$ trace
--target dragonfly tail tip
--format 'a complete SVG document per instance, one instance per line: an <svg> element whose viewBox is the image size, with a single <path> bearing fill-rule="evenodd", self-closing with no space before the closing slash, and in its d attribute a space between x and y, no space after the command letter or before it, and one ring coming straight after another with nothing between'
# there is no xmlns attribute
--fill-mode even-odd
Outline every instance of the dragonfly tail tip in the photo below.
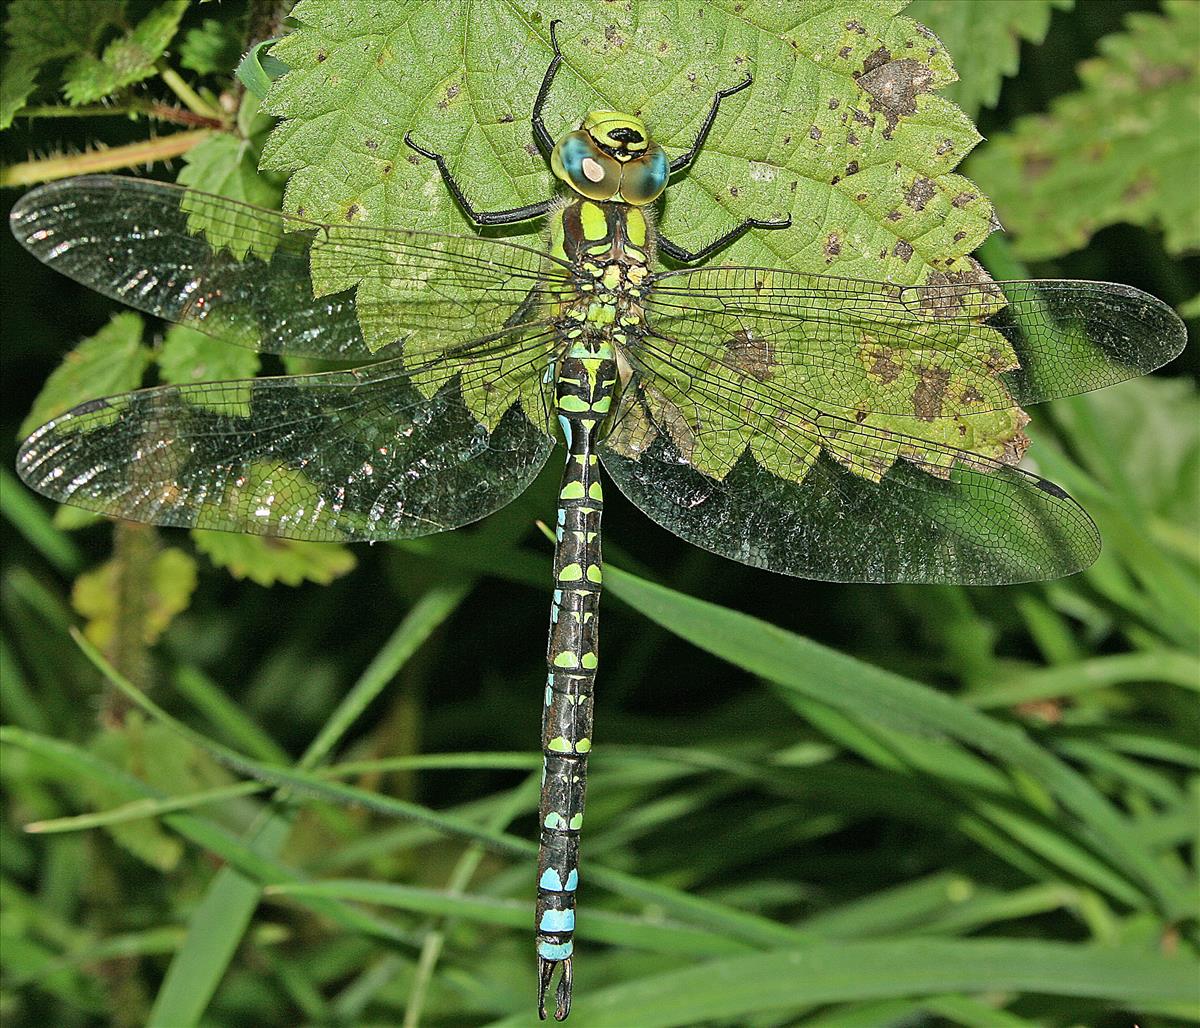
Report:
<svg viewBox="0 0 1200 1028"><path fill-rule="evenodd" d="M539 973L538 1012L540 1020L547 1020L546 996L555 968L561 963L562 971L555 993L555 1004L554 1017L556 1021L564 1021L570 1013L572 996L572 958L568 957L560 961L539 957Z"/></svg>

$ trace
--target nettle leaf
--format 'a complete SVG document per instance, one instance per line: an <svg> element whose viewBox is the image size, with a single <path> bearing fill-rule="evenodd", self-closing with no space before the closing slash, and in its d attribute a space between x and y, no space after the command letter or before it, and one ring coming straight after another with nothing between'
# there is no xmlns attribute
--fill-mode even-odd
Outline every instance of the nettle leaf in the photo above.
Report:
<svg viewBox="0 0 1200 1028"><path fill-rule="evenodd" d="M905 13L931 29L953 57L959 80L941 91L971 116L996 105L1004 78L1014 75L1018 69L1021 44L1026 41L1039 45L1044 39L1054 10L1070 10L1075 0L988 0L982 3L957 0L915 0Z"/></svg>
<svg viewBox="0 0 1200 1028"><path fill-rule="evenodd" d="M48 421L83 402L137 388L152 357L151 350L142 344L143 322L140 316L131 312L122 312L115 315L105 327L76 346L48 378L29 413L20 426L19 435L24 436Z"/></svg>
<svg viewBox="0 0 1200 1028"><path fill-rule="evenodd" d="M208 17L199 27L188 29L179 46L179 62L181 66L202 75L231 73L241 57L240 27L236 22L222 22Z"/></svg>
<svg viewBox="0 0 1200 1028"><path fill-rule="evenodd" d="M36 88L39 72L49 62L92 52L103 35L111 26L120 24L124 14L124 0L93 0L88 5L86 18L81 18L78 0L10 0L6 9L5 30L7 52L0 78L0 129L9 127L14 115L28 100Z"/></svg>
<svg viewBox="0 0 1200 1028"><path fill-rule="evenodd" d="M588 109L608 107L639 112L672 155L690 145L715 91L755 74L754 87L729 99L700 158L667 192L662 229L684 245L704 243L747 217L794 217L789 232L752 233L722 253L722 260L917 283L969 253L992 231L992 206L952 170L980 138L962 111L933 92L954 79L950 57L926 30L897 13L907 1L706 4L703 17L680 17L676 3L644 2L633 12L560 3L546 5L540 18L524 18L499 1L472 4L469 14L437 2L405 5L307 0L293 10L300 27L272 49L292 70L276 83L263 106L283 119L264 148L263 167L291 174L284 209L334 223L352 221L472 233L431 164L403 145L404 132L442 153L478 208L495 209L536 201L554 192L554 181L532 140L528 116L549 57L548 21L560 17L559 38L566 57L546 110L547 128L556 135L575 125ZM536 224L516 239L538 245Z"/></svg>
<svg viewBox="0 0 1200 1028"><path fill-rule="evenodd" d="M260 368L259 355L247 348L233 345L182 325L172 325L168 330L156 360L162 381L174 385L223 380L252 378Z"/></svg>
<svg viewBox="0 0 1200 1028"><path fill-rule="evenodd" d="M99 56L89 53L80 55L69 64L64 73L63 93L71 104L77 105L94 102L154 75L157 63L173 38L188 7L188 0L168 0L153 10L136 25L106 45ZM75 4L77 20L80 14Z"/></svg>
<svg viewBox="0 0 1200 1028"><path fill-rule="evenodd" d="M283 190L280 177L258 171L258 158L273 120L259 113L259 100L248 92L243 97L238 117L238 133L216 133L184 155L184 166L177 175L177 182L195 189L271 209L279 208ZM276 240L267 238L260 223L251 224L230 216L227 207L217 211L202 197L189 195L183 205L190 215L188 224L191 231L204 234L215 249L226 247L242 257L247 252L246 238L254 239L253 249L258 256L268 260Z"/></svg>
<svg viewBox="0 0 1200 1028"><path fill-rule="evenodd" d="M539 200L554 192L554 181L532 138L529 116L550 56L549 20L560 17L559 38L565 57L544 115L552 136L574 127L589 109L612 108L642 115L670 155L689 147L716 91L754 75L754 86L728 99L698 160L668 190L660 219L664 233L684 246L701 246L748 217L793 219L789 231L752 232L719 254L720 263L778 267L910 284L986 277L968 255L996 226L990 201L953 169L981 138L964 111L934 91L955 81L950 57L934 35L901 12L908 0L720 3L681 15L675 2L640 2L634 11L554 2L529 18L500 0L472 4L468 13L439 3L396 4L302 0L292 12L300 27L271 50L292 69L271 88L263 107L283 119L263 149L262 167L291 174L283 209L335 225L365 223L478 235L459 210L432 163L404 146L404 132L443 155L477 209L501 209ZM1024 449L1023 416L1006 393L992 422L974 421L978 452L1017 454ZM336 280L318 282L323 291L358 286L359 305L385 306L394 284L384 268L350 267L341 259ZM730 467L729 446L744 446L743 432L710 432L711 454L698 441L691 452L702 467ZM940 444L952 422L918 424L913 430ZM541 246L537 224L505 231L515 241ZM519 397L506 389L487 414L492 421ZM686 398L661 396L678 418L689 419ZM761 446L752 451L766 467L780 462ZM895 380L891 390L913 389L906 379ZM444 284L442 300L453 301L452 284ZM673 413L655 409L660 424Z"/></svg>
<svg viewBox="0 0 1200 1028"><path fill-rule="evenodd" d="M148 646L154 644L176 616L188 607L197 582L196 563L190 555L177 548L165 548L155 555L146 583L144 612L141 621L142 641ZM88 621L83 632L98 649L107 650L114 639L118 618L122 616L120 578L121 568L115 558L76 578L72 590L72 607Z"/></svg>
<svg viewBox="0 0 1200 1028"><path fill-rule="evenodd" d="M337 544L278 539L215 531L193 530L192 537L197 548L215 564L226 569L237 579L249 579L262 587L280 583L296 587L306 581L325 584L350 572L356 566L356 558L347 548Z"/></svg>
<svg viewBox="0 0 1200 1028"><path fill-rule="evenodd" d="M118 727L107 727L90 742L89 750L113 765L167 793L180 794L228 784L232 777L206 753L180 737L171 727L147 719L139 710L125 712ZM149 817L107 826L103 829L119 844L143 862L162 871L174 869L183 853L184 847L180 839L163 827L158 819ZM88 805L100 809L111 808L129 800L127 796L98 779L81 776L78 789L87 799Z"/></svg>
<svg viewBox="0 0 1200 1028"><path fill-rule="evenodd" d="M1200 50L1200 18L1192 0L1166 0L1162 14L1139 13L1128 16L1128 30L1099 41L1100 56L1081 63L1078 70L1084 88L1054 101L1049 114L1022 118L971 161L971 170L991 190L1020 257L1033 260L1054 257L1083 247L1095 232L1112 223L1127 222L1163 231L1167 250L1176 255L1200 247L1200 210L1193 187L1200 162L1200 134L1194 130L1200 113L1197 55Z"/></svg>

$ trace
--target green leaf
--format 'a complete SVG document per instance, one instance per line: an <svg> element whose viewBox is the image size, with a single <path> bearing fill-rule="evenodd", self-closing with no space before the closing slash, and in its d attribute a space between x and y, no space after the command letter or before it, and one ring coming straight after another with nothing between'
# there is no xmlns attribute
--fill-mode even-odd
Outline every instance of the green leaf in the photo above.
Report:
<svg viewBox="0 0 1200 1028"><path fill-rule="evenodd" d="M189 29L185 34L178 48L180 65L201 75L220 74L225 75L232 71L240 57L240 37L237 22L223 22L207 17L199 27Z"/></svg>
<svg viewBox="0 0 1200 1028"><path fill-rule="evenodd" d="M0 130L7 128L11 125L16 112L24 106L36 87L38 67L27 55L22 54L11 57L6 56L0 67Z"/></svg>
<svg viewBox="0 0 1200 1028"><path fill-rule="evenodd" d="M150 866L168 872L175 867L183 852L182 842L153 819L105 826L106 832L129 852ZM121 728L109 728L91 741L90 749L96 756L138 777L142 761L149 751L145 745L144 731L160 734L164 728L152 722L147 723L138 711L133 711ZM101 778L80 776L80 785L89 805L102 809L114 805L121 795ZM190 748L175 739L173 749Z"/></svg>
<svg viewBox="0 0 1200 1028"><path fill-rule="evenodd" d="M682 14L676 3L653 0L629 8L549 2L533 17L497 0L462 7L433 3L378 6L367 16L351 17L343 7L308 0L292 11L300 26L272 49L292 69L273 86L264 106L283 120L264 149L263 167L291 173L284 208L335 223L355 221L455 232L471 231L432 165L404 146L403 133L444 154L474 204L483 209L507 208L550 196L555 182L532 141L529 114L549 56L548 21L560 16L559 39L566 57L546 107L547 129L557 136L595 107L639 111L672 156L689 146L716 90L737 84L752 70L755 84L724 104L704 150L688 173L671 185L662 220L663 232L684 246L705 243L746 217L794 217L787 232L750 233L721 254L730 263L781 267L915 283L960 261L992 231L992 206L953 170L980 138L964 113L934 92L954 77L949 56L913 20L897 15L905 0L850 5L819 0L781 5L711 4L702 18ZM536 246L541 225L533 224L526 241Z"/></svg>
<svg viewBox="0 0 1200 1028"><path fill-rule="evenodd" d="M264 52L268 48L274 45L277 40L272 39L262 41L254 45L243 57L237 68L237 76L250 93L260 100L266 97L274 80L282 76L288 70L287 65L278 59Z"/></svg>
<svg viewBox="0 0 1200 1028"><path fill-rule="evenodd" d="M106 30L112 25L120 23L124 12L124 0L90 0L85 18L81 18L77 0L9 0L5 22L7 52L0 77L0 129L8 128L16 111L24 105L36 87L38 75L43 66L54 60L90 53Z"/></svg>
<svg viewBox="0 0 1200 1028"><path fill-rule="evenodd" d="M180 21L188 7L188 0L166 0L136 25L107 44L99 57L89 53L76 57L65 70L63 90L68 101L74 105L96 102L124 88L153 76L157 69L157 64L176 32Z"/></svg>
<svg viewBox="0 0 1200 1028"><path fill-rule="evenodd" d="M142 345L143 321L139 315L126 311L115 315L105 327L75 347L46 381L31 410L20 426L19 434L23 436L80 403L133 389L140 385L145 370L151 359L150 349Z"/></svg>
<svg viewBox="0 0 1200 1028"><path fill-rule="evenodd" d="M973 118L981 109L994 107L999 97L1003 79L1017 73L1022 42L1040 44L1046 36L1053 10L1071 10L1075 0L991 0L971 2L960 0L915 0L904 12L932 30L953 58L959 80L943 90L943 94L954 101Z"/></svg>
<svg viewBox="0 0 1200 1028"><path fill-rule="evenodd" d="M196 530L191 533L196 547L216 565L227 569L237 579L248 579L262 586L270 586L278 583L295 586L307 581L326 584L348 573L356 566L356 558L348 549L337 544L309 542L251 536L225 532Z"/></svg>
<svg viewBox="0 0 1200 1028"><path fill-rule="evenodd" d="M162 381L172 384L188 384L198 382L250 378L256 374L260 365L259 356L251 350L227 343L182 325L171 325L156 359Z"/></svg>
<svg viewBox="0 0 1200 1028"><path fill-rule="evenodd" d="M146 598L141 625L142 642L152 646L178 614L187 608L197 583L196 562L184 551L168 547L156 554L150 567ZM89 620L84 633L97 646L105 650L114 639L121 614L119 581L120 571L118 560L114 559L76 578L72 592L72 604L78 613Z"/></svg>
<svg viewBox="0 0 1200 1028"><path fill-rule="evenodd" d="M922 26L898 13L904 2L852 5L816 0L790 5L709 5L703 18L682 15L676 4L654 0L624 12L552 3L542 16L563 15L557 36L565 57L544 113L552 135L577 124L583 111L598 108L639 111L671 155L690 146L716 92L754 76L750 88L728 97L696 162L668 191L661 218L663 233L685 247L706 244L747 217L792 217L788 231L748 233L721 253L721 261L912 283L983 278L968 253L994 229L991 204L953 169L981 138L963 111L934 91L953 80L950 58ZM292 69L272 87L263 106L283 119L263 149L262 167L291 173L284 209L337 225L352 221L474 234L434 166L404 145L405 132L443 154L475 207L508 208L552 195L556 183L531 138L529 114L550 56L547 23L495 0L472 5L469 15L439 3L382 6L359 18L324 3L299 3L292 13L301 26L272 49ZM938 396L980 395L995 413L964 424L951 417L873 417L870 438L891 440L893 451L876 458L855 450L855 433L843 433L829 451L849 469L877 479L901 453L899 430L943 446L903 454L941 469L955 446L1011 462L1025 448L1024 417L994 373L933 387ZM722 410L681 383L646 400L657 422L686 426L688 457L699 470L719 479L755 437L736 402ZM395 296L394 276L363 258L350 270L331 244L327 262L313 261L316 286L323 293L356 285L359 306L381 309ZM858 366L827 387L829 403L855 410L879 390L877 341L866 328ZM543 398L489 382L485 388L463 387L472 412L490 426L520 399L527 410L540 410ZM799 457L773 437L752 442L754 457L772 473L799 482L818 455L817 440ZM710 380L725 376L735 397L743 371L728 365L724 349L713 346L703 363ZM886 385L904 404L931 391L915 366ZM363 334L390 342L406 327L377 317ZM979 346L1012 361L1003 340L980 334ZM442 364L420 388L435 390L454 370ZM932 323L922 329L936 351L946 330ZM467 304L463 285L447 284L438 292ZM514 238L539 246L535 223ZM776 375L780 391L812 386Z"/></svg>
<svg viewBox="0 0 1200 1028"><path fill-rule="evenodd" d="M240 134L216 133L184 155L184 165L176 178L179 183L207 193L219 195L269 209L278 209L283 191L278 177L258 172L258 158L266 133L274 122L260 113L258 101L252 94L245 94L238 118ZM230 216L225 207L217 215L202 197L188 195L183 205L190 215L188 225L191 231L204 233L215 248L228 247L237 255L244 256L248 249L245 238L254 239L253 249L261 257L269 259L277 239L268 236L261 222L250 223Z"/></svg>
<svg viewBox="0 0 1200 1028"><path fill-rule="evenodd" d="M1200 206L1195 202L1194 171L1200 164L1200 133L1194 131L1200 112L1196 54L1200 51L1200 21L1194 1L1166 0L1162 13L1134 13L1127 18L1127 32L1107 36L1098 43L1101 56L1083 62L1078 70L1084 87L1055 101L1047 115L1024 117L972 159L969 170L994 198L1002 219L1014 235L1017 254L1027 259L1047 259L1081 248L1100 228L1123 221L1163 232L1167 251L1176 255L1200 247Z"/></svg>

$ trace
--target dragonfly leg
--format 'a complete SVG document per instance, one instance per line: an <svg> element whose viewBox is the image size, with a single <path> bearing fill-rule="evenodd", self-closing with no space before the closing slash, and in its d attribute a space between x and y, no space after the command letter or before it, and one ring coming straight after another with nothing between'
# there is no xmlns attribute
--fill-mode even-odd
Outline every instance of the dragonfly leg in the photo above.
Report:
<svg viewBox="0 0 1200 1028"><path fill-rule="evenodd" d="M545 73L534 104L531 118L535 140L545 159L549 162L554 146L554 140L545 127L542 117L542 112L554 78L563 58L556 36L556 27L560 22L555 20L550 23L549 30L554 55Z"/></svg>
<svg viewBox="0 0 1200 1028"><path fill-rule="evenodd" d="M766 229L784 229L792 224L790 215L783 219L777 220L747 219L728 232L697 250L690 251L661 235L657 236L657 248L680 263L692 263L700 261L739 238L751 228Z"/></svg>
<svg viewBox="0 0 1200 1028"><path fill-rule="evenodd" d="M435 162L443 180L462 210L475 224L483 226L513 224L542 216L549 212L556 201L552 198L516 208L497 211L480 211L474 208L453 176L443 155L420 146L411 139L411 133L406 133L404 138L407 145L419 154Z"/></svg>
<svg viewBox="0 0 1200 1028"><path fill-rule="evenodd" d="M742 82L734 86L718 91L715 95L711 106L691 147L684 153L673 159L670 163L670 172L674 173L687 167L694 159L704 144L718 112L722 100L750 86L754 80L748 75Z"/></svg>

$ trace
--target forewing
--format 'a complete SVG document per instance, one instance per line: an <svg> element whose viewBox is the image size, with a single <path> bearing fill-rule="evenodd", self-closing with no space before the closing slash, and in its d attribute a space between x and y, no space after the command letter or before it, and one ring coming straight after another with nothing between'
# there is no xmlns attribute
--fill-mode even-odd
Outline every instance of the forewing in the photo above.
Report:
<svg viewBox="0 0 1200 1028"><path fill-rule="evenodd" d="M74 280L137 309L262 352L344 360L407 356L410 363L425 362L508 324L536 320L548 286L541 286L542 271L552 259L534 250L497 240L399 230L352 223L362 213L349 209L345 225L324 225L178 186L122 177L95 175L51 183L27 193L14 207L9 219L16 238L41 261Z"/></svg>
<svg viewBox="0 0 1200 1028"><path fill-rule="evenodd" d="M904 286L756 268L710 268L662 274L654 280L646 308L652 327L678 349L680 362L691 363L714 357L781 384L798 400L887 428L889 417L958 421L976 434L994 434L1004 423L991 415L1054 398L1093 390L1150 372L1176 356L1186 343L1185 327L1168 305L1137 289L1109 283L1063 280L991 282L975 269L972 281L941 280L920 286Z"/></svg>
<svg viewBox="0 0 1200 1028"><path fill-rule="evenodd" d="M641 340L634 351L635 372L601 452L605 467L622 491L655 521L694 544L745 563L800 577L849 582L946 582L1000 584L1059 577L1087 567L1099 552L1099 535L1085 512L1058 487L989 457L894 430L883 429L809 403L795 404L786 392L740 369L678 365L678 348L652 337Z"/></svg>
<svg viewBox="0 0 1200 1028"><path fill-rule="evenodd" d="M35 431L21 447L17 468L27 484L51 498L111 516L160 525L215 529L308 540L384 540L424 535L467 524L510 502L533 480L552 448L542 376L552 339L545 329L509 333L504 338L472 346L467 368L428 397L397 359L354 371L153 388L86 403Z"/></svg>

